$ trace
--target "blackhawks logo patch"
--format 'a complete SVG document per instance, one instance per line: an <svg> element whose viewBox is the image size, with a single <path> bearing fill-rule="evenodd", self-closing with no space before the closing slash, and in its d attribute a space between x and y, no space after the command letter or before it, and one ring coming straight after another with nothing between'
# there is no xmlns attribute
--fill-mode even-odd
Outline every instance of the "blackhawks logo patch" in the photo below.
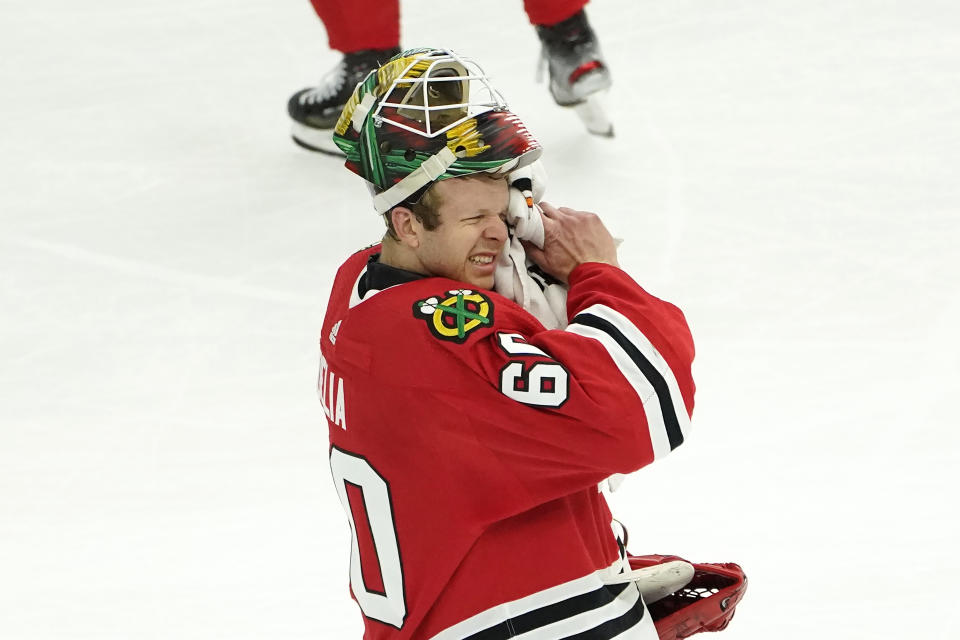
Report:
<svg viewBox="0 0 960 640"><path fill-rule="evenodd" d="M465 341L470 332L478 328L492 325L494 308L491 300L485 295L469 290L450 290L441 296L435 296L414 303L413 308L414 316L425 320L432 334L437 338L461 343Z"/></svg>

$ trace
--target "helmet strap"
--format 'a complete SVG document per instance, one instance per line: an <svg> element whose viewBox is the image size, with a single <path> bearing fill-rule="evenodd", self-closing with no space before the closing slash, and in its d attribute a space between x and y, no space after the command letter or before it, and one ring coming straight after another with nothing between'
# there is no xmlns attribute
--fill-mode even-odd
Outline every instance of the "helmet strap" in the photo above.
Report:
<svg viewBox="0 0 960 640"><path fill-rule="evenodd" d="M353 128L356 132L360 132L365 118L366 118L367 114L376 103L377 101L373 93L367 93L356 107L351 122Z"/></svg>
<svg viewBox="0 0 960 640"><path fill-rule="evenodd" d="M424 186L439 179L458 158L447 146L423 162L420 166L390 188L374 196L373 201L374 207L378 214L382 215L398 204L408 198Z"/></svg>

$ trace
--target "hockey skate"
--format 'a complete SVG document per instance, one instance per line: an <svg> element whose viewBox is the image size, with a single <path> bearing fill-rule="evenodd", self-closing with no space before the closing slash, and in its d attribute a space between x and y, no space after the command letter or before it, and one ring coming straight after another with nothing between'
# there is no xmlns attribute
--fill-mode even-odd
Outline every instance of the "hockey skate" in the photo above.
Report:
<svg viewBox="0 0 960 640"><path fill-rule="evenodd" d="M340 156L344 155L332 141L332 133L345 104L349 99L356 85L366 77L368 73L400 52L400 48L364 50L345 54L340 62L324 76L318 86L300 90L289 99L287 107L292 123L291 135L295 143L309 150Z"/></svg>
<svg viewBox="0 0 960 640"><path fill-rule="evenodd" d="M611 77L596 37L587 19L585 12L581 11L556 25L535 27L542 44L542 61L538 75L538 80L542 78L543 66L548 67L550 91L557 104L564 107L572 107L583 122L590 133L607 137L613 137L613 127L604 107L601 93L609 89L612 83Z"/></svg>

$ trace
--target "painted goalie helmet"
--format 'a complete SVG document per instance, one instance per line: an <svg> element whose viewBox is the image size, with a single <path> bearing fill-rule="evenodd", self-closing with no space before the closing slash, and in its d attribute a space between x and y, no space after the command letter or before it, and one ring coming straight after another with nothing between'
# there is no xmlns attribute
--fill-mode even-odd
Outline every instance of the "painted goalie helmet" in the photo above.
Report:
<svg viewBox="0 0 960 640"><path fill-rule="evenodd" d="M537 159L543 150L517 116L512 113L476 63L445 49L415 49L404 51L370 74L357 86L342 112L334 131L333 140L346 156L345 166L368 181L374 196L374 206L379 214L420 194L434 181L481 172L504 175Z"/></svg>

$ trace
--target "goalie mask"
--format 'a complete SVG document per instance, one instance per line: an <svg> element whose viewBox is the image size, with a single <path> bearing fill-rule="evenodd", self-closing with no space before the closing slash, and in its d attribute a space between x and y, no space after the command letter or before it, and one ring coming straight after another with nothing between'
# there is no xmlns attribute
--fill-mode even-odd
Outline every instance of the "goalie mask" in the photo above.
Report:
<svg viewBox="0 0 960 640"><path fill-rule="evenodd" d="M334 131L333 140L346 156L345 166L367 180L374 194L374 206L379 215L410 198L434 181L481 172L504 175L537 159L543 150L474 62L445 49L416 49L404 51L370 74L359 84L346 104Z"/></svg>

